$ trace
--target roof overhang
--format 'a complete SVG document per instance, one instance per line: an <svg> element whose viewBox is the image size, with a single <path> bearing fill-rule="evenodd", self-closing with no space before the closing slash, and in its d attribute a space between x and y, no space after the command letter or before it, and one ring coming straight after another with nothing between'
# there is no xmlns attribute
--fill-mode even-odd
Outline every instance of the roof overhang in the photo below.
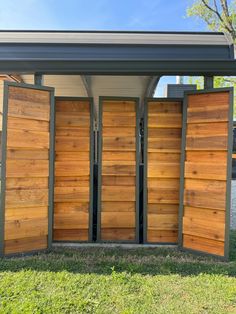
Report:
<svg viewBox="0 0 236 314"><path fill-rule="evenodd" d="M236 75L236 62L234 58L234 48L232 42L222 33L152 32L92 32L86 31L82 32L70 31L0 31L0 73L32 73L63 74L104 75L206 75Z"/></svg>

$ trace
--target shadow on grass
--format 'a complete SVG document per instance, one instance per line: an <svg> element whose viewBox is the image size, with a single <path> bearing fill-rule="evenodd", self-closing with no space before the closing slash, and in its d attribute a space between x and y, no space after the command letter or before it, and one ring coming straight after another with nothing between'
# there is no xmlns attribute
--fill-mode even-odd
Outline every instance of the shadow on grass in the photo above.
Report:
<svg viewBox="0 0 236 314"><path fill-rule="evenodd" d="M117 272L127 272L132 274L151 275L163 275L178 274L182 276L191 276L203 273L208 274L228 275L226 276L236 277L236 232L232 232L231 237L230 262L226 263L210 257L203 257L181 252L176 249L152 248L129 249L115 248L86 248L80 249L58 248L49 253L43 253L30 256L26 256L0 259L0 272L16 272L26 270L56 272L60 272L64 271L83 274L92 273L103 275L110 275L114 269Z"/></svg>

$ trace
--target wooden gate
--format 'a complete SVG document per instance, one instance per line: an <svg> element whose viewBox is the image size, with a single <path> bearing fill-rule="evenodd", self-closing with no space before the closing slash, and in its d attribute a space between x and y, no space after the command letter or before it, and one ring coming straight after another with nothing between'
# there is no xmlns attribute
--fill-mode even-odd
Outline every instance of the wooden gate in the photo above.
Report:
<svg viewBox="0 0 236 314"><path fill-rule="evenodd" d="M97 229L97 235L98 241L129 242L138 242L139 236L139 118L138 99L134 98L116 98L100 97L99 118L99 154L98 167L99 171L98 176L98 206Z"/></svg>
<svg viewBox="0 0 236 314"><path fill-rule="evenodd" d="M185 249L212 254L226 258L228 258L229 240L230 200L231 183L232 143L233 125L232 126L233 113L233 90L229 88L189 92L185 94L184 106L183 139L182 145L181 172L180 203L180 220L179 245Z"/></svg>
<svg viewBox="0 0 236 314"><path fill-rule="evenodd" d="M178 218L179 196L180 163L181 143L182 115L182 100L178 99L156 98L146 99L144 118L144 209L143 213L144 229L144 243L177 243L178 239Z"/></svg>
<svg viewBox="0 0 236 314"><path fill-rule="evenodd" d="M30 85L6 82L4 88L3 120L2 139L1 188L1 203L0 232L1 254L8 254L21 253L40 250L50 247L52 240L52 220L53 198L53 189L54 135L53 131L54 123L54 94L53 89L49 88Z"/></svg>
<svg viewBox="0 0 236 314"><path fill-rule="evenodd" d="M56 110L55 115L56 119L55 136L55 184L54 207L54 234L53 239L56 241L92 241L93 190L93 147L94 143L93 138L93 102L91 98L65 97L56 97Z"/></svg>

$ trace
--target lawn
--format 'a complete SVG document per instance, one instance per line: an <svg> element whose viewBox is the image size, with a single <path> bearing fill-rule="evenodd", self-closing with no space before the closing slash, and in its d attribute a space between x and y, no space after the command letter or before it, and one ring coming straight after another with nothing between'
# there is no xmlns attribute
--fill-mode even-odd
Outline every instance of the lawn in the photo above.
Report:
<svg viewBox="0 0 236 314"><path fill-rule="evenodd" d="M114 313L121 313L125 314L132 313L187 313L236 313L236 234L231 235L231 262L225 263L209 258L197 257L190 254L181 253L174 249L139 249L127 250L115 248L111 249L92 248L82 249L55 249L50 253L18 258L0 259L0 313Z"/></svg>

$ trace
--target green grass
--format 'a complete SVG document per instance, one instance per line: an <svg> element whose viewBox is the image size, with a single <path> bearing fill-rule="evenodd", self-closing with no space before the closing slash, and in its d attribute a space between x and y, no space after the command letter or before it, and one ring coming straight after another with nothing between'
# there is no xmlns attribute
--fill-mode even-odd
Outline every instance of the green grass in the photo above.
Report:
<svg viewBox="0 0 236 314"><path fill-rule="evenodd" d="M231 235L231 255L229 263L221 262L212 258L200 257L193 255L179 252L174 249L135 249L131 250L91 248L87 249L56 249L50 253L18 258L0 259L0 313L99 313L103 314L108 313L149 313L182 313L236 313L236 233Z"/></svg>

